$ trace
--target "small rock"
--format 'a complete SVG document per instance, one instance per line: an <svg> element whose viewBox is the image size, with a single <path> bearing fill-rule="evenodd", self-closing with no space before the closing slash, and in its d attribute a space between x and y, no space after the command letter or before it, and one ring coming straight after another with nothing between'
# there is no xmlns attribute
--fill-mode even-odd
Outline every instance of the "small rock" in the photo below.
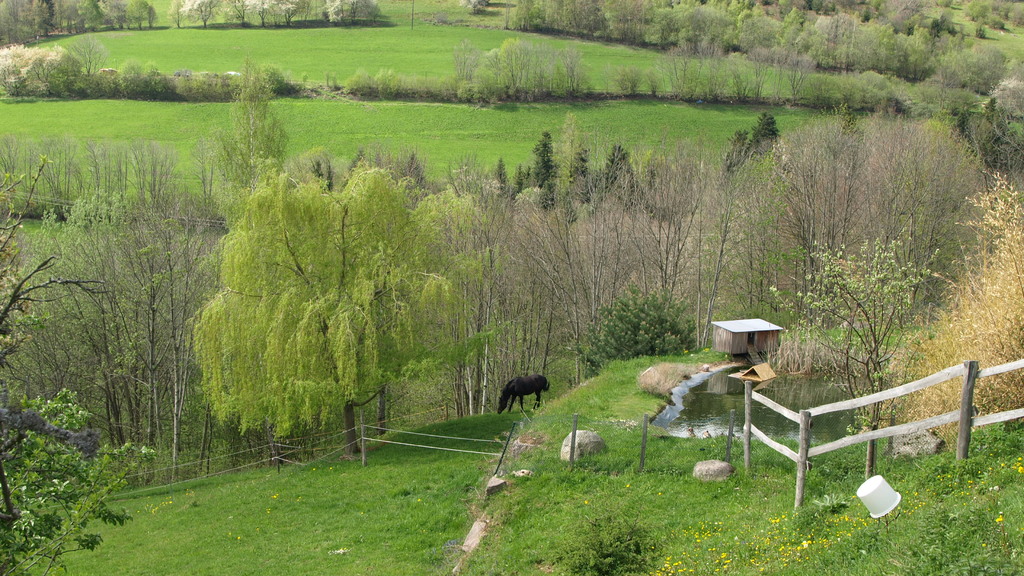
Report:
<svg viewBox="0 0 1024 576"><path fill-rule="evenodd" d="M735 472L735 468L729 463L719 460L706 460L695 464L693 472L693 476L698 479L705 482L725 480Z"/></svg>
<svg viewBox="0 0 1024 576"><path fill-rule="evenodd" d="M523 470L518 470L513 472L513 476L518 477L529 477L533 475L533 473L531 470L521 469Z"/></svg>
<svg viewBox="0 0 1024 576"><path fill-rule="evenodd" d="M577 430L576 437L575 458L579 458L586 455L602 452L606 447L603 438L595 432L587 430ZM562 444L561 451L561 460L566 461L570 460L570 453L572 441L572 434L566 436Z"/></svg>
<svg viewBox="0 0 1024 576"><path fill-rule="evenodd" d="M505 489L508 483L506 480L496 477L492 477L488 482L486 486L485 493L488 496L492 495L501 491Z"/></svg>

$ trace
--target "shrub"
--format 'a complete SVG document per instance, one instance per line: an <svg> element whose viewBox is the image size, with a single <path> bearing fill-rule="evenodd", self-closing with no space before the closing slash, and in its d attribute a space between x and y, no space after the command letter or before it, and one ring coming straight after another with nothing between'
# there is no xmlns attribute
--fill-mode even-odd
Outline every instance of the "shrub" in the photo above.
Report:
<svg viewBox="0 0 1024 576"><path fill-rule="evenodd" d="M365 70L360 69L345 81L345 88L351 94L364 97L372 97L377 95L377 88L375 79L368 74Z"/></svg>
<svg viewBox="0 0 1024 576"><path fill-rule="evenodd" d="M123 65L119 78L122 97L129 99L160 101L168 101L180 99L176 91L171 78L161 75L152 65L144 67L138 61L128 60Z"/></svg>
<svg viewBox="0 0 1024 576"><path fill-rule="evenodd" d="M644 72L638 68L633 66L623 66L615 69L613 73L613 83L620 92L626 95L636 95L639 91L642 82L644 78Z"/></svg>
<svg viewBox="0 0 1024 576"><path fill-rule="evenodd" d="M278 68L271 66L265 66L262 71L270 87L272 93L276 96L287 96L296 94L299 90L298 86L289 81L289 78Z"/></svg>
<svg viewBox="0 0 1024 576"><path fill-rule="evenodd" d="M460 101L464 83L460 81L454 76L447 76L436 81L436 89L440 98L449 101Z"/></svg>
<svg viewBox="0 0 1024 576"><path fill-rule="evenodd" d="M598 368L610 360L681 353L687 349L695 347L694 326L683 305L664 292L645 294L634 288L601 312L601 319L592 330L588 338L589 346L588 361Z"/></svg>
<svg viewBox="0 0 1024 576"><path fill-rule="evenodd" d="M645 73L645 79L649 92L652 97L657 97L661 87L662 82L660 73L655 68L650 68Z"/></svg>
<svg viewBox="0 0 1024 576"><path fill-rule="evenodd" d="M639 517L629 521L619 512L607 512L602 516L586 520L573 531L569 538L564 541L558 554L558 562L569 574L585 574L595 576L614 576L646 573L652 569L658 556L657 542L649 528L640 523Z"/></svg>
<svg viewBox="0 0 1024 576"><path fill-rule="evenodd" d="M374 78L374 82L377 87L378 94L381 98L388 99L398 97L402 92L402 80L392 69L383 69L378 72Z"/></svg>
<svg viewBox="0 0 1024 576"><path fill-rule="evenodd" d="M71 98L78 98L86 96L89 91L88 80L82 72L81 65L78 60L69 54L65 53L58 63L52 69L48 77L48 90L50 95L58 97Z"/></svg>

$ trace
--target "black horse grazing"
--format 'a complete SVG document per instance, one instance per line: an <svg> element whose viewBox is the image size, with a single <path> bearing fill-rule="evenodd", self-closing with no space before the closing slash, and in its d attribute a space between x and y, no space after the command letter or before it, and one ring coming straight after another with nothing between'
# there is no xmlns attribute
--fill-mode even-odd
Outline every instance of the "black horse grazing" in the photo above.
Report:
<svg viewBox="0 0 1024 576"><path fill-rule="evenodd" d="M549 389L549 384L546 378L542 375L538 374L527 376L517 377L508 382L503 389L500 400L498 413L500 413L508 407L511 411L511 404L514 404L516 398L518 397L520 404L520 409L525 413L523 406L523 398L530 394L536 394L535 410L540 404L541 392Z"/></svg>

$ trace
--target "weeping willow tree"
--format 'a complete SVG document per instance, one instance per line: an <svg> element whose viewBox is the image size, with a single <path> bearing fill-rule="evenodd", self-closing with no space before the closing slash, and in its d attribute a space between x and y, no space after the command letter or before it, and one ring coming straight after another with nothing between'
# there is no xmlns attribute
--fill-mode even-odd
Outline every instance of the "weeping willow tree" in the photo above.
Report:
<svg viewBox="0 0 1024 576"><path fill-rule="evenodd" d="M342 414L350 453L355 439L355 408L367 402L414 357L418 348L414 332L418 310L429 304L432 295L444 292L445 280L432 272L429 245L437 227L430 225L434 212L415 208L409 189L379 170L359 168L342 191L327 191L315 184L292 187L283 179L260 187L246 201L243 212L224 239L221 269L223 288L202 310L196 332L204 389L218 417L237 417L243 431L266 425L269 434L285 434L299 427L322 428L334 425Z"/></svg>

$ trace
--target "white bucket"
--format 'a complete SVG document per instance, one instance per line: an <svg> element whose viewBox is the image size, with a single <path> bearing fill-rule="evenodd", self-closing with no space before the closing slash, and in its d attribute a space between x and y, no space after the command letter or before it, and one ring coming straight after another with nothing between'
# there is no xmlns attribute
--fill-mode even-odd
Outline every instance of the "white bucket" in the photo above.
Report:
<svg viewBox="0 0 1024 576"><path fill-rule="evenodd" d="M864 482L857 490L857 496L869 510L871 517L878 518L884 516L897 507L901 500L901 494L895 491L891 487L881 475L876 475Z"/></svg>

